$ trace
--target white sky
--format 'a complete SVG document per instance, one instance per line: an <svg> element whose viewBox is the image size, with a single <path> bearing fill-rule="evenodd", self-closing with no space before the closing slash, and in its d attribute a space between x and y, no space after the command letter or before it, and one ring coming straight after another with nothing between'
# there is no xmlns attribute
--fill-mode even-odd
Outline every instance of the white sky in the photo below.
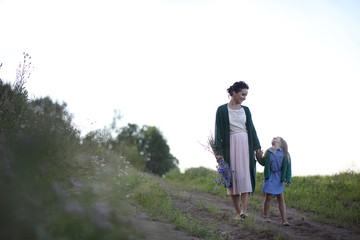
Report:
<svg viewBox="0 0 360 240"><path fill-rule="evenodd" d="M26 86L32 98L44 96L49 96L54 100L67 103L69 112L74 113L74 122L83 133L110 125L114 109L120 110L123 116L121 124L153 125L159 128L167 140L173 155L179 159L181 169L202 166L215 169L216 163L214 157L199 144L206 144L208 135L214 130L215 113L218 106L229 101L226 89L236 81L243 80L250 85L248 98L243 104L250 107L257 132L263 149L269 148L273 136L282 136L288 143L293 162L293 175L333 174L347 169L360 170L359 144L360 130L359 102L360 58L360 0L299 0L247 1L133 0L129 1L93 0L0 0L0 63L4 63L0 71L0 77L6 81L14 81L16 68L24 51L32 55L32 63L35 69ZM258 171L263 171L262 167L258 165Z"/></svg>

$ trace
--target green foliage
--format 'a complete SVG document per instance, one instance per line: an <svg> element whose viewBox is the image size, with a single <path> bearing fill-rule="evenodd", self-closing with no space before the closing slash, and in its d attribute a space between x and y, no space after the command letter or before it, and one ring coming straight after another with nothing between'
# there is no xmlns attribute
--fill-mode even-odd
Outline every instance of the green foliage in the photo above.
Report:
<svg viewBox="0 0 360 240"><path fill-rule="evenodd" d="M285 197L286 205L307 212L311 212L315 214L315 218L320 221L334 224L340 227L343 226L353 226L360 227L360 192L357 190L360 189L360 173L350 171L328 176L318 176L320 175L302 177L300 176L296 176L292 177L292 183L290 187L285 189ZM262 192L263 174L257 174L257 181L258 185L256 189L260 192Z"/></svg>
<svg viewBox="0 0 360 240"><path fill-rule="evenodd" d="M121 118L117 112L110 127L88 133L84 138L80 140L80 132L75 128L65 103L59 104L48 97L29 100L24 85L31 72L30 57L24 53L24 60L17 71L17 79L14 85L0 81L0 191L3 197L0 198L0 239L139 239L145 237L136 230L128 220L127 216L136 212L133 201L134 191L153 177L132 168L145 169L145 157L156 156L154 148L158 148L163 155L151 159L175 168L177 163L169 152L168 147L160 132L155 128L150 127L151 133L147 128L139 129L135 124L121 132L116 127L116 121ZM114 131L120 134L115 141L111 135ZM172 165L163 160L172 160ZM161 171L166 171L170 168L161 168Z"/></svg>
<svg viewBox="0 0 360 240"><path fill-rule="evenodd" d="M181 186L185 186L188 188L197 190L207 192L221 196L226 196L226 188L218 183L213 182L218 178L218 174L216 171L202 167L192 168L187 169L183 174L178 169L174 169L165 175L164 181L165 180L170 183Z"/></svg>
<svg viewBox="0 0 360 240"><path fill-rule="evenodd" d="M171 169L177 167L178 161L176 158L171 155L169 146L159 130L155 127L145 126L141 129L140 133L142 137L140 145L140 149L145 153L146 164L145 165L146 170L150 172L161 176L167 172Z"/></svg>
<svg viewBox="0 0 360 240"><path fill-rule="evenodd" d="M139 182L145 178L142 173L134 171L124 157L114 153L105 148L93 147L92 140L96 137L90 137L81 144L78 130L73 126L71 114L67 111L65 103L61 104L54 102L48 97L36 99L29 101L24 86L25 81L30 75L27 59L29 55L24 55L25 59L17 71L17 79L14 85L0 81L1 100L0 105L0 191L2 196L0 200L0 239L137 239L142 236L131 225L125 216L134 209L129 202L132 190Z"/></svg>
<svg viewBox="0 0 360 240"><path fill-rule="evenodd" d="M128 161L137 169L143 171L145 170L145 163L143 154L140 153L137 146L135 145L127 145L126 143L122 142L120 142L115 148L114 150L119 153L127 157Z"/></svg>
<svg viewBox="0 0 360 240"><path fill-rule="evenodd" d="M22 115L27 108L28 94L24 86L31 73L31 61L29 64L28 62L31 58L28 54L24 53L24 58L23 62L19 64L17 71L16 80L13 86L8 83L4 83L0 78L0 134L5 135L19 128L21 124Z"/></svg>
<svg viewBox="0 0 360 240"><path fill-rule="evenodd" d="M136 211L130 202L133 191L141 181L147 181L147 176L140 172L135 171L124 158L105 150L97 155L92 155L80 148L73 158L81 167L72 168L72 167L63 168L55 167L65 176L59 177L55 174L51 176L43 174L42 162L34 162L30 165L37 165L32 167L31 174L20 174L30 169L20 169L10 166L13 176L6 178L6 182L0 182L0 190L5 197L0 198L0 230L0 239L131 239L138 239L142 237L141 233L137 232L129 222L126 217ZM84 169L83 173L79 174L79 169Z"/></svg>
<svg viewBox="0 0 360 240"><path fill-rule="evenodd" d="M135 197L146 209L155 219L161 217L165 217L170 220L174 224L176 229L183 229L189 232L194 236L202 238L208 237L212 235L213 226L205 225L199 220L190 216L189 214L185 214L180 210L175 210L173 207L171 198L168 195L160 186L154 182L151 184L147 184L142 188L138 188L135 193Z"/></svg>
<svg viewBox="0 0 360 240"><path fill-rule="evenodd" d="M89 149L93 148L94 149L99 149L99 148L103 150L107 148L109 148L109 143L111 140L111 133L105 129L100 129L92 131L91 131L85 135L82 140L83 145L88 147Z"/></svg>
<svg viewBox="0 0 360 240"><path fill-rule="evenodd" d="M287 206L293 207L303 211L315 213L317 219L326 222L335 224L339 226L351 226L360 227L360 192L357 190L360 189L360 174L349 171L330 176L314 176L300 177L294 176L290 187L285 189L285 198ZM182 173L178 170L172 170L166 174L164 180L170 183L191 189L207 192L225 197L226 191L224 187L218 187L217 191L213 190L215 186L214 181L218 175L215 171L200 167L201 168L191 168ZM262 192L263 174L257 173L257 179L256 192L262 196ZM249 205L260 206L262 201L261 197L254 195L250 200Z"/></svg>
<svg viewBox="0 0 360 240"><path fill-rule="evenodd" d="M169 146L159 130L155 127L151 126L144 126L140 129L136 124L128 124L128 126L121 128L116 140L112 142L112 148L117 152L125 153L132 156L129 161L137 168L161 176L165 173L174 168L177 168L178 161L175 157L171 155Z"/></svg>
<svg viewBox="0 0 360 240"><path fill-rule="evenodd" d="M360 225L360 173L350 172L344 172L330 176L319 176L293 177L291 187L286 190L285 197L287 205L305 211L309 211L314 213L317 215L317 219L335 224L339 226L351 225L359 227Z"/></svg>
<svg viewBox="0 0 360 240"><path fill-rule="evenodd" d="M72 159L80 144L79 132L73 127L71 115L66 111L66 104L53 103L49 97L31 100L27 105L26 109L22 114L23 117L19 123L20 127L14 129L6 135L4 144L7 148L2 153L9 163L12 169L16 171L18 175L31 175L40 168L43 174L51 176L56 175L60 178L67 177L64 170L69 167L74 167Z"/></svg>

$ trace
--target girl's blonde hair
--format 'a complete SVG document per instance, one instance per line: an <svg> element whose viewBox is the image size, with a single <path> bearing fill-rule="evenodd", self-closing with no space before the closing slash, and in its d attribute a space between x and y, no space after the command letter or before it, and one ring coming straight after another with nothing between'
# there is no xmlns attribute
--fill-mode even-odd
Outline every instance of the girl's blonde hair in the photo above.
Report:
<svg viewBox="0 0 360 240"><path fill-rule="evenodd" d="M280 146L281 148L284 152L284 157L285 155L288 159L288 162L290 162L290 155L288 151L288 146L286 141L281 137L279 138L281 139Z"/></svg>

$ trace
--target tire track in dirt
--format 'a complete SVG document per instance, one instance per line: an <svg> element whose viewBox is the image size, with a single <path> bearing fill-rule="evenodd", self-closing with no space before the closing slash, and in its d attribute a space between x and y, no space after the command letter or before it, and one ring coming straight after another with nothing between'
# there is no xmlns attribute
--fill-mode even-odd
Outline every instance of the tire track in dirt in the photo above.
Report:
<svg viewBox="0 0 360 240"><path fill-rule="evenodd" d="M291 226L285 227L281 225L281 219L276 199L273 199L271 206L270 219L271 223L263 223L262 218L262 203L256 203L252 202L252 196L250 199L248 212L250 217L243 221L234 221L235 211L230 197L222 197L203 192L191 190L187 190L171 185L167 183L163 183L163 187L171 194L174 208L182 211L203 222L203 224L212 224L216 230L220 232L225 239L233 240L234 239L327 239L360 239L360 235L358 232L343 228L339 228L332 225L319 223L311 219L310 214L305 213L295 209L287 207L287 216Z"/></svg>

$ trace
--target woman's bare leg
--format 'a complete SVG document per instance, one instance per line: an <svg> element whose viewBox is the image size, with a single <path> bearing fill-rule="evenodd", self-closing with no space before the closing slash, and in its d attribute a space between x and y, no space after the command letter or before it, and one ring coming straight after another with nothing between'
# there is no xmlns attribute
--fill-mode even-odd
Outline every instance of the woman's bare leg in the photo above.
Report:
<svg viewBox="0 0 360 240"><path fill-rule="evenodd" d="M234 206L237 213L238 214L240 214L240 207L239 196L240 198L239 194L235 195L231 195Z"/></svg>
<svg viewBox="0 0 360 240"><path fill-rule="evenodd" d="M246 213L248 205L248 204L250 193L241 193L241 213Z"/></svg>

